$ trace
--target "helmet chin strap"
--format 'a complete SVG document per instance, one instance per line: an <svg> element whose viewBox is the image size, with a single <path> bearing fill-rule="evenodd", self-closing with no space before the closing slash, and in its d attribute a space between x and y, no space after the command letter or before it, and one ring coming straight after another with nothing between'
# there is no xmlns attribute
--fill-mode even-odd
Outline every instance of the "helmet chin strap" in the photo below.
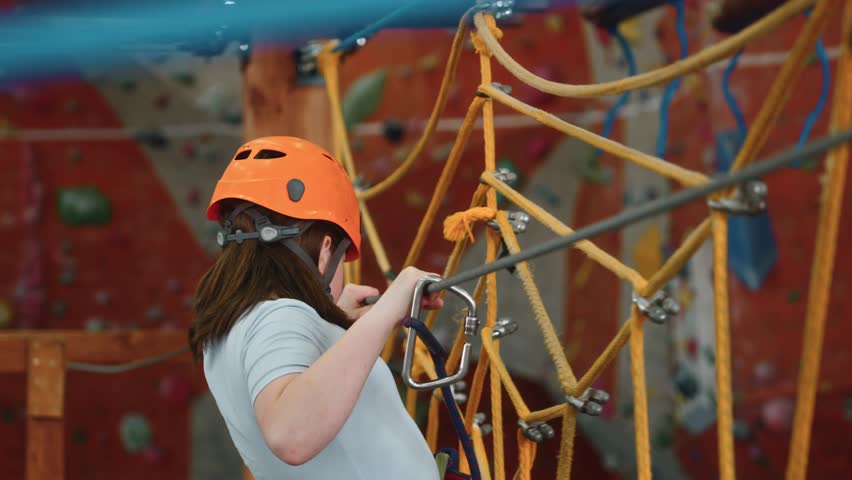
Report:
<svg viewBox="0 0 852 480"><path fill-rule="evenodd" d="M338 244L326 265L325 273L320 272L318 266L304 250L294 239L303 233L312 225L313 221L300 222L294 225L288 226L275 225L266 217L253 208L253 204L246 202L236 207L230 214L224 224L224 229L217 233L217 243L223 248L233 240L239 244L248 239L255 239L264 243L271 243L280 242L291 250L316 276L327 293L331 296L331 284L341 259L345 254L351 243L348 238L343 238ZM240 213L246 213L255 220L256 232L243 232L239 230L233 231L233 222Z"/></svg>

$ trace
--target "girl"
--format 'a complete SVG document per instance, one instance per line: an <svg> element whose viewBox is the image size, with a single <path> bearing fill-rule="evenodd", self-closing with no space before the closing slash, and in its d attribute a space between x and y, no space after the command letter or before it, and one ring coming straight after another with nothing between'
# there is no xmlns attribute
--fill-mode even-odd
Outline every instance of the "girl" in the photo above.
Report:
<svg viewBox="0 0 852 480"><path fill-rule="evenodd" d="M217 239L224 250L201 280L197 290L189 341L194 356L202 357L206 379L238 452L256 479L382 479L435 480L439 476L436 464L420 431L405 410L390 371L379 355L386 340L409 310L415 284L426 273L413 268L404 269L373 307L363 305L365 298L379 293L375 288L353 285L342 286L342 262L358 259L360 250L360 218L354 189L342 166L325 151L312 143L294 137L266 137L241 146L216 186L206 217L221 224ZM434 294L424 298L424 308L440 308L443 302Z"/></svg>

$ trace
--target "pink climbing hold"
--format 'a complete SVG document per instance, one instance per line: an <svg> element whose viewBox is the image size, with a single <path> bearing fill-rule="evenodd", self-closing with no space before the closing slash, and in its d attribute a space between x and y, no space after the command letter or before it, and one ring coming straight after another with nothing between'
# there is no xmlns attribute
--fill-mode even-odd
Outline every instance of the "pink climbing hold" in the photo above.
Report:
<svg viewBox="0 0 852 480"><path fill-rule="evenodd" d="M753 376L755 381L760 384L768 384L775 380L777 372L774 366L770 361L763 360L754 365L753 370Z"/></svg>
<svg viewBox="0 0 852 480"><path fill-rule="evenodd" d="M192 206L196 206L199 204L200 200L200 193L197 188L193 188L188 192L187 197L187 202Z"/></svg>
<svg viewBox="0 0 852 480"><path fill-rule="evenodd" d="M160 395L167 400L173 403L180 404L186 403L190 398L192 394L192 385L184 376L173 374L162 378L159 387Z"/></svg>
<svg viewBox="0 0 852 480"><path fill-rule="evenodd" d="M609 46L612 40L612 37L608 30L603 28L595 28L595 35L598 41L602 46L607 47Z"/></svg>
<svg viewBox="0 0 852 480"><path fill-rule="evenodd" d="M159 464L163 463L164 459L164 452L161 448L154 445L150 445L142 451L142 456L145 461L150 464Z"/></svg>
<svg viewBox="0 0 852 480"><path fill-rule="evenodd" d="M552 101L555 97L549 94L543 92L528 85L524 84L519 90L517 98L523 102L535 107L540 107ZM531 70L534 74L545 79L553 81L558 81L558 76L556 71L552 65L539 65Z"/></svg>
<svg viewBox="0 0 852 480"><path fill-rule="evenodd" d="M528 158L535 159L539 159L548 153L552 148L554 144L553 138L549 135L542 134L534 137L527 143L526 153Z"/></svg>
<svg viewBox="0 0 852 480"><path fill-rule="evenodd" d="M154 105L157 110L163 110L169 107L170 101L170 97L166 94L162 94L154 97Z"/></svg>
<svg viewBox="0 0 852 480"><path fill-rule="evenodd" d="M698 343L696 338L692 337L687 340L686 349L688 354L691 359L695 359L697 357L698 349Z"/></svg>
<svg viewBox="0 0 852 480"><path fill-rule="evenodd" d="M762 406L762 418L765 425L770 431L779 432L784 432L789 430L792 424L792 420L795 409L793 401L788 398L781 397L770 400Z"/></svg>
<svg viewBox="0 0 852 480"><path fill-rule="evenodd" d="M194 159L196 156L196 147L192 141L186 141L183 146L183 154L186 159Z"/></svg>

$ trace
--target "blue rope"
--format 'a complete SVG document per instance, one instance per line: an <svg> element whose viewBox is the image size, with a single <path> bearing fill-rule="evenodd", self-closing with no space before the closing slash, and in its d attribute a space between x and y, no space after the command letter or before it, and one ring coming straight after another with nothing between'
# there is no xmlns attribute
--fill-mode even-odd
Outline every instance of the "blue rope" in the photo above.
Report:
<svg viewBox="0 0 852 480"><path fill-rule="evenodd" d="M454 398L452 388L448 385L441 388L443 399L451 421L467 458L471 473L471 480L480 480L481 476L471 437L466 431L465 424ZM405 317L402 322L403 325L416 331L418 336L430 352L435 366L436 373L440 379L448 376L446 371L445 360L446 353L440 343L423 323L412 317Z"/></svg>
<svg viewBox="0 0 852 480"><path fill-rule="evenodd" d="M673 97L682 82L682 77L678 77L667 85L663 95L660 107L660 122L658 134L656 152L657 156L661 158L665 156L666 150L668 131L668 121L669 106ZM683 0L674 0L673 4L676 10L676 28L681 52L680 59L684 59L688 54L688 38L686 30L684 4Z"/></svg>
<svg viewBox="0 0 852 480"><path fill-rule="evenodd" d="M632 91L627 91L621 95L617 101L608 109L603 123L602 132L602 136L607 139L610 136L619 112L628 101ZM629 76L637 75L637 67L631 46L617 27L609 28L609 33L614 37L619 44L626 62ZM601 155L602 151L598 149L595 153L596 157Z"/></svg>
<svg viewBox="0 0 852 480"><path fill-rule="evenodd" d="M797 146L801 146L805 144L827 102L830 88L830 79L831 73L829 60L823 44L822 40L818 38L816 46L816 53L821 65L822 81L820 95L815 106L806 119L805 123L798 139ZM801 161L796 161L791 165L795 168L799 168Z"/></svg>
<svg viewBox="0 0 852 480"><path fill-rule="evenodd" d="M741 142L745 139L747 132L747 127L745 119L736 99L730 89L730 79L738 64L739 57L744 50L740 50L731 57L725 70L722 79L722 90L727 103L730 110L736 120L739 140Z"/></svg>

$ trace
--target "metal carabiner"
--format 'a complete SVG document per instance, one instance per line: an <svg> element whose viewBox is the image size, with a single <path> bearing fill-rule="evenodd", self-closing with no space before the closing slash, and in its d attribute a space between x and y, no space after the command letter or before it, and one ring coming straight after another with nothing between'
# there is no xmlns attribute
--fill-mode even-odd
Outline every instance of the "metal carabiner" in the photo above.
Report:
<svg viewBox="0 0 852 480"><path fill-rule="evenodd" d="M449 291L459 297L466 303L468 311L463 324L464 334L466 338L462 350L458 371L452 375L423 383L417 383L412 374L413 361L417 334L414 328L408 328L407 345L403 362L402 378L405 385L414 390L430 390L453 384L465 376L469 365L472 346L472 339L476 336L479 325L477 314L477 308L474 300L469 293L458 287L454 286L448 288ZM423 295L427 286L442 279L437 275L427 275L419 279L415 287L410 314L413 319L419 319Z"/></svg>

